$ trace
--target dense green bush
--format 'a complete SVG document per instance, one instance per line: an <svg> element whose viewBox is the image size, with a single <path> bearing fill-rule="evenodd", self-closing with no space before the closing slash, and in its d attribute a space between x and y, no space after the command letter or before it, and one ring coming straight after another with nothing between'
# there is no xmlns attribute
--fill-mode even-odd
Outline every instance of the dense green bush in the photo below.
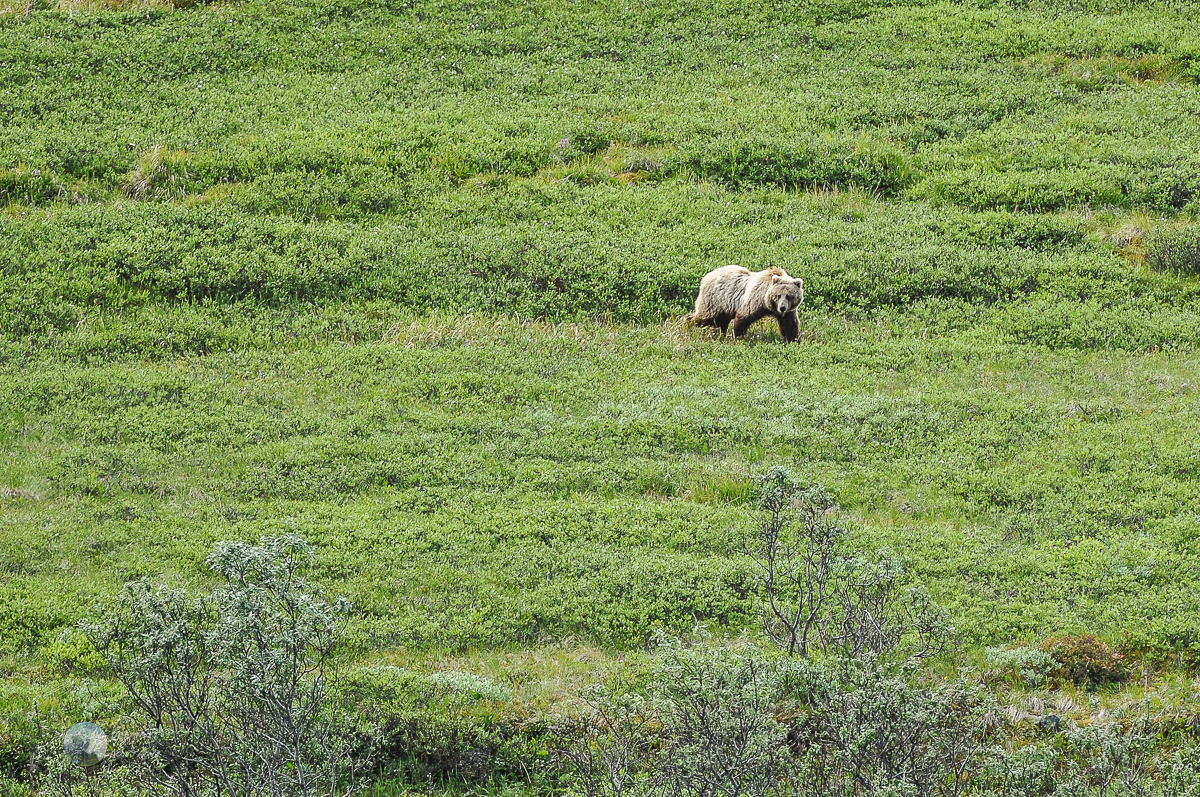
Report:
<svg viewBox="0 0 1200 797"><path fill-rule="evenodd" d="M437 672L423 676L394 667L378 667L348 672L338 688L338 698L353 711L360 756L378 763L381 778L407 784L470 785L524 782L529 785L553 786L558 775L548 767L549 730L533 719L507 709L505 691L484 679L467 672Z"/></svg>
<svg viewBox="0 0 1200 797"><path fill-rule="evenodd" d="M1145 243L1147 264L1154 268L1170 273L1193 276L1200 275L1200 227L1186 227L1177 231L1169 228L1156 230Z"/></svg>
<svg viewBox="0 0 1200 797"><path fill-rule="evenodd" d="M22 164L18 164L14 167L0 169L0 203L9 204L35 205L49 201L63 198L66 191L64 184L52 171L29 167Z"/></svg>

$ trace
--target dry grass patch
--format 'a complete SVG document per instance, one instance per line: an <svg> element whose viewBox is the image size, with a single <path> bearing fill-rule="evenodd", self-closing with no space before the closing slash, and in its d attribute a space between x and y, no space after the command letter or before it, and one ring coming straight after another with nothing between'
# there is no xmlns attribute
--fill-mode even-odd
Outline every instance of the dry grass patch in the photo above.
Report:
<svg viewBox="0 0 1200 797"><path fill-rule="evenodd" d="M0 17L19 16L27 17L36 10L36 4L35 0L0 0Z"/></svg>
<svg viewBox="0 0 1200 797"><path fill-rule="evenodd" d="M80 13L88 13L138 11L155 10L160 9L173 10L178 6L171 0L56 0L54 8L58 11L71 14Z"/></svg>
<svg viewBox="0 0 1200 797"><path fill-rule="evenodd" d="M0 486L0 500L13 501L36 501L40 500L40 496L31 490L6 486Z"/></svg>
<svg viewBox="0 0 1200 797"><path fill-rule="evenodd" d="M1183 276L1200 274L1200 226L1186 220L1174 221L1154 217L1142 210L1126 214L1113 212L1084 216L1078 223L1113 248L1117 254L1134 266Z"/></svg>
<svg viewBox="0 0 1200 797"><path fill-rule="evenodd" d="M1089 209L1082 213L1072 216L1075 224L1114 249L1115 253L1134 266L1140 268L1146 265L1146 241L1162 220L1154 217L1145 211L1126 212L1112 209L1094 211Z"/></svg>
<svg viewBox="0 0 1200 797"><path fill-rule="evenodd" d="M1107 55L1091 58L1073 58L1059 53L1037 59L1051 72L1079 91L1100 91L1112 86L1123 85L1134 86L1145 83L1196 82L1183 63L1167 55L1154 54L1131 58L1114 55Z"/></svg>

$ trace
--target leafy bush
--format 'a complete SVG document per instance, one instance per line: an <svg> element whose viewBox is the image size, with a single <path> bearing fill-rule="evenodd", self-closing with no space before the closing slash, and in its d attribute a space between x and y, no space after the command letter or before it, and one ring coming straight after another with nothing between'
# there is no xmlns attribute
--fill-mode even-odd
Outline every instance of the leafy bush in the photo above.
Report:
<svg viewBox="0 0 1200 797"><path fill-rule="evenodd" d="M921 685L906 672L869 665L851 670L846 679L812 691L805 704L809 711L797 721L788 736L803 764L801 793L814 795L911 794L959 795L968 792L993 735L989 714L991 702L980 689L962 681L951 681L931 686Z"/></svg>
<svg viewBox="0 0 1200 797"><path fill-rule="evenodd" d="M1162 763L1161 778L1163 785L1163 793L1180 797L1200 797L1200 746L1193 743L1177 750Z"/></svg>
<svg viewBox="0 0 1200 797"><path fill-rule="evenodd" d="M873 795L919 794L953 796L975 794L1045 795L1194 794L1200 787L1200 772L1189 755L1192 745L1163 744L1171 731L1146 715L1080 721L1050 713L1040 718L1030 739L1027 729L1006 726L1003 717L1009 715L982 686L962 679L925 678L910 667L860 659L840 668L799 658L765 659L756 653L735 647L686 648L669 641L646 693L591 691L585 700L589 710L571 730L574 740L565 750L563 761L574 793L595 797L722 794ZM1065 698L1062 711L1081 709Z"/></svg>
<svg viewBox="0 0 1200 797"><path fill-rule="evenodd" d="M752 651L730 646L687 648L669 641L645 696L593 694L587 700L591 710L564 757L576 791L589 797L615 797L619 795L790 794L809 795L964 794L976 780L993 735L991 703L979 689L958 681L929 686L913 678L912 672L873 662L839 669L802 659L768 659Z"/></svg>
<svg viewBox="0 0 1200 797"><path fill-rule="evenodd" d="M456 671L441 671L432 673L425 678L428 682L446 691L457 699L483 699L501 701L511 699L511 693L506 689L483 677L468 672Z"/></svg>
<svg viewBox="0 0 1200 797"><path fill-rule="evenodd" d="M1162 306L1150 301L1135 299L1116 305L1090 299L1082 301L1039 296L1025 303L1009 305L996 314L998 328L1013 342L1041 345L1051 349L1118 351L1149 351L1190 348L1200 335L1200 316L1190 308Z"/></svg>
<svg viewBox="0 0 1200 797"><path fill-rule="evenodd" d="M247 183L240 186L230 199L233 207L251 214L288 215L304 221L324 221L332 219L356 219L367 215L399 213L411 209L418 201L410 187L388 169L377 165L352 164L343 167L328 169L317 175L301 170L276 171L260 171Z"/></svg>
<svg viewBox="0 0 1200 797"><path fill-rule="evenodd" d="M784 778L788 761L783 754L787 732L772 713L780 697L776 670L763 659L727 648L685 648L675 643L668 643L650 693L661 725L665 744L659 755L656 793L677 797L704 794L733 794L759 797L773 792Z"/></svg>
<svg viewBox="0 0 1200 797"><path fill-rule="evenodd" d="M353 769L338 730L343 721L329 700L338 630L337 613L300 576L312 549L298 537L263 539L259 545L220 543L207 560L226 583L207 596L154 587L145 582L131 582L105 616L82 626L143 715L141 762L150 778L176 794L311 795L340 793L338 781Z"/></svg>
<svg viewBox="0 0 1200 797"><path fill-rule="evenodd" d="M35 600L35 596L6 590L0 593L0 653L18 653L31 651L39 646L68 622L66 607L52 603L48 604Z"/></svg>
<svg viewBox="0 0 1200 797"><path fill-rule="evenodd" d="M988 668L987 674L991 678L1006 681L1029 688L1038 688L1046 684L1051 675L1059 666L1058 662L1048 653L1038 648L1022 646L990 647L985 652Z"/></svg>
<svg viewBox="0 0 1200 797"><path fill-rule="evenodd" d="M625 695L611 696L598 691L587 698L591 711L563 756L575 790L587 797L619 797L623 795L747 795L758 797L772 793L787 779L790 762L786 752L787 728L773 716L781 697L779 667L751 651L726 647L685 647L676 641L663 640L662 657L645 700Z"/></svg>

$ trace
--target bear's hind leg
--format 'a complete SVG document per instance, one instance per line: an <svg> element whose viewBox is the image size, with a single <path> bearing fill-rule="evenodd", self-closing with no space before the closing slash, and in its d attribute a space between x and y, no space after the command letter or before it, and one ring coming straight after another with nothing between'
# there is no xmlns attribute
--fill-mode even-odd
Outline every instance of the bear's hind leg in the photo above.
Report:
<svg viewBox="0 0 1200 797"><path fill-rule="evenodd" d="M699 327L710 327L719 328L723 335L727 333L728 327L732 316L720 313L710 316L701 316L695 313L692 313L685 317L684 321L692 326Z"/></svg>

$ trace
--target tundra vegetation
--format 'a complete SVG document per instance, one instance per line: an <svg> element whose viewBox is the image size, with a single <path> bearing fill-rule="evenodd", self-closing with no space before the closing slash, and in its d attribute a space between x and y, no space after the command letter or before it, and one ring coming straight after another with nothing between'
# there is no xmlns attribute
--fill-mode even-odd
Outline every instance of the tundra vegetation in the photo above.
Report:
<svg viewBox="0 0 1200 797"><path fill-rule="evenodd" d="M597 795L936 794L1200 794L1200 124L1200 4L1117 0L479 3L442 0L0 0L0 794L570 793ZM726 263L782 268L806 284L799 342L785 345L768 323L738 342L682 325L703 274ZM81 719L106 727L110 757L85 773L62 756L62 731Z"/></svg>

